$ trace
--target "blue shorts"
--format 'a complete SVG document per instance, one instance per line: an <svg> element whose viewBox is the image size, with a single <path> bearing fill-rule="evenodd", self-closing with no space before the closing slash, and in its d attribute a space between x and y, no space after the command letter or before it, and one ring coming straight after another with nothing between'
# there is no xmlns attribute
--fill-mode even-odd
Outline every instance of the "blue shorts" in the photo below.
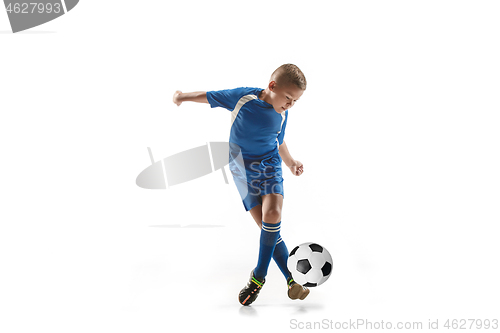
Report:
<svg viewBox="0 0 500 333"><path fill-rule="evenodd" d="M232 159L229 165L234 180L247 212L257 205L261 205L262 201L261 196L272 193L280 194L284 197L283 181L281 164L282 160L278 152L274 155L261 161L251 160L243 160L240 155L240 159Z"/></svg>

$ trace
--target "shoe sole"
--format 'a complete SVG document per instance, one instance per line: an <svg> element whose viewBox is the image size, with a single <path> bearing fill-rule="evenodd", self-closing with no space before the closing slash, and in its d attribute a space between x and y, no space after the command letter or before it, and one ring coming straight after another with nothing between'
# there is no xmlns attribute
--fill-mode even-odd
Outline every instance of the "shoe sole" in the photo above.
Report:
<svg viewBox="0 0 500 333"><path fill-rule="evenodd" d="M295 284L289 289L288 294L289 298L293 300L298 299L303 300L307 297L310 292L310 290L308 289L304 289L301 285L297 284Z"/></svg>

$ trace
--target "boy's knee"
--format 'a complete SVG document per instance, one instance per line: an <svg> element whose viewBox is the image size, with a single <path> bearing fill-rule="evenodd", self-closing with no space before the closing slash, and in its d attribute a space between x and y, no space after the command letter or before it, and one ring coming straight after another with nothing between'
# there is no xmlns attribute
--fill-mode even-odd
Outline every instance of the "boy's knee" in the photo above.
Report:
<svg viewBox="0 0 500 333"><path fill-rule="evenodd" d="M270 209L264 212L263 217L263 221L267 223L277 223L281 221L281 210L277 208L272 208L274 209Z"/></svg>

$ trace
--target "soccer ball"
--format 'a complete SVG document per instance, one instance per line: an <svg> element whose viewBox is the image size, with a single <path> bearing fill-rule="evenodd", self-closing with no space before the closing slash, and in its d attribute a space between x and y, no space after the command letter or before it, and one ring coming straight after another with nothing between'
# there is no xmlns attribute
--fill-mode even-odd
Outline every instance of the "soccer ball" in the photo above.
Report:
<svg viewBox="0 0 500 333"><path fill-rule="evenodd" d="M316 243L308 242L309 243L304 243L296 247L290 252L287 264L288 269L291 273L294 280L298 283L306 287L315 287L324 283L330 276L332 268L332 258L329 252L323 247Z"/></svg>

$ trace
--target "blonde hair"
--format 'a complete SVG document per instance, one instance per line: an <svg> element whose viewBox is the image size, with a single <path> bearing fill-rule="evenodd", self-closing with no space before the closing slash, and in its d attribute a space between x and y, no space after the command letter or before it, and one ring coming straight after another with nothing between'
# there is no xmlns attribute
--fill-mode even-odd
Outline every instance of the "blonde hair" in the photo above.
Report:
<svg viewBox="0 0 500 333"><path fill-rule="evenodd" d="M305 77L303 73L296 65L290 64L284 64L275 70L271 76L271 81L275 81L279 85L283 85L283 86L287 85L292 84L296 86L302 90L306 90L307 82Z"/></svg>

